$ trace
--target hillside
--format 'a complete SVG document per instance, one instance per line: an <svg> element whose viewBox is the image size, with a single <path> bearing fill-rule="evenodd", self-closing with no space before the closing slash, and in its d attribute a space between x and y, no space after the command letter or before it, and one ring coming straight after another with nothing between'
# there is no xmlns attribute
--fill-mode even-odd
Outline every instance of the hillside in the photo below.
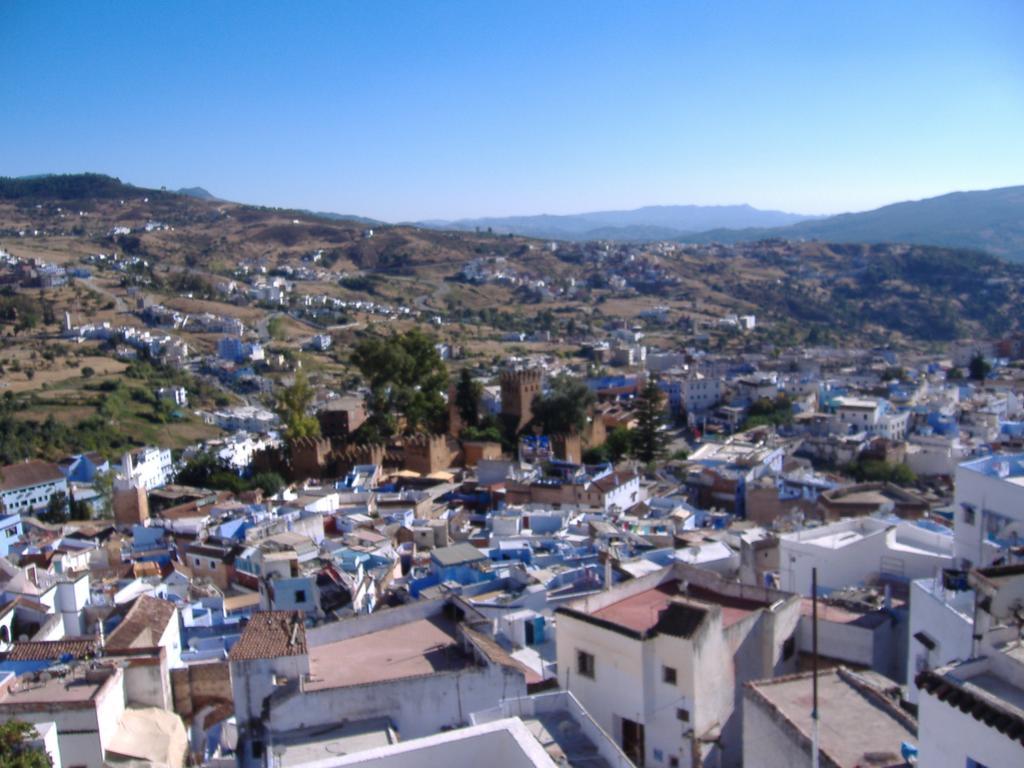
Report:
<svg viewBox="0 0 1024 768"><path fill-rule="evenodd" d="M710 242L733 243L767 238L810 239L835 242L908 243L983 250L1011 261L1024 262L1024 185L983 191L959 192L922 200L898 203L867 212L846 214L812 221L805 221L781 228L716 229L679 238L686 242L706 243Z"/></svg>
<svg viewBox="0 0 1024 768"><path fill-rule="evenodd" d="M776 211L759 210L746 205L718 206L671 205L667 206L648 206L633 210L605 211L565 215L541 215L479 218L453 221L436 221L420 222L424 226L465 231L488 230L498 233L513 233L537 238L575 240L609 239L624 240L647 240L670 239L685 233L720 228L778 227L788 225L811 217Z"/></svg>
<svg viewBox="0 0 1024 768"><path fill-rule="evenodd" d="M145 270L132 276L102 273L98 285L127 305L127 285L142 283L158 301L207 300L206 312L228 301L223 291L230 282L252 281L251 274L281 275L294 283L294 294L368 300L409 307L454 342L474 338L478 349L493 349L507 331L547 330L576 340L624 321L646 326L652 345L675 346L701 327L716 327L719 319L732 312L758 315L758 333L747 341L791 344L823 342L917 344L948 341L959 337L1001 335L1020 327L1024 269L974 250L773 240L728 245L637 244L579 241L553 244L516 236L374 224L371 232L362 221L321 217L305 211L263 208L133 187L102 176L72 176L27 180L0 180L0 246L16 256L76 264L94 254L115 252L145 260ZM319 322L317 313L296 303L291 314L304 322ZM657 322L641 318L652 307L665 308ZM257 316L267 308L248 306Z"/></svg>

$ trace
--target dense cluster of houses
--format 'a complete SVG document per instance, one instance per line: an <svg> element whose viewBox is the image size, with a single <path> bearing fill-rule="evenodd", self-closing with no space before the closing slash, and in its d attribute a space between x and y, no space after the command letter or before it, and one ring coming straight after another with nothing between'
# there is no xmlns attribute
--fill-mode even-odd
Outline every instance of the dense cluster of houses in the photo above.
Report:
<svg viewBox="0 0 1024 768"><path fill-rule="evenodd" d="M791 766L809 761L815 731L823 765L1013 766L1024 761L1024 453L1020 453L1020 386L997 365L986 381L951 378L950 363L895 359L888 350L732 359L682 350L647 356L648 372L587 380L596 400L582 434L524 434L512 456L496 443L460 439L457 418L449 435L419 435L380 445L352 445L347 439L367 417L359 393L316 401L322 437L283 442L271 415L249 406L210 415L229 435L176 457L158 447L136 449L113 466L94 453L0 467L0 718L31 721L55 765L286 766L469 764L482 754L508 765ZM636 427L636 400L646 376L657 375L666 408L685 426L688 451L651 468L583 460L616 429ZM559 364L537 358L484 382L482 407L522 426L532 423L531 404ZM201 450L241 476L276 471L287 484L271 496L178 485L179 466ZM906 467L929 482L856 481L839 468L857 462ZM98 519L74 523L43 522L63 500L93 499Z"/></svg>

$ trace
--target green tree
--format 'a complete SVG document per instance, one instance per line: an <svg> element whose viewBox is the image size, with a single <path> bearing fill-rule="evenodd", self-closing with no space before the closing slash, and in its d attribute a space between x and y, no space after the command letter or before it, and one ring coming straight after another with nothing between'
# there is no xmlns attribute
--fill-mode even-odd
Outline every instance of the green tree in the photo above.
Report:
<svg viewBox="0 0 1024 768"><path fill-rule="evenodd" d="M969 375L972 380L977 381L984 381L991 371L991 365L987 362L982 354L978 353L971 358L969 365Z"/></svg>
<svg viewBox="0 0 1024 768"><path fill-rule="evenodd" d="M368 418L357 434L361 440L377 441L389 438L397 432L397 414L405 416L405 433L410 434L424 430L439 432L446 428L447 410L444 396L448 383L448 373L435 346L436 338L417 329L402 334L393 334L386 338L372 337L362 340L353 351L352 360L369 386Z"/></svg>
<svg viewBox="0 0 1024 768"><path fill-rule="evenodd" d="M479 426L480 419L479 414L482 391L482 385L478 382L473 380L468 369L463 369L460 373L455 392L455 404L464 427L474 428Z"/></svg>
<svg viewBox="0 0 1024 768"><path fill-rule="evenodd" d="M280 475L274 472L265 472L253 476L251 483L252 486L262 489L265 496L273 496L284 487L286 483Z"/></svg>
<svg viewBox="0 0 1024 768"><path fill-rule="evenodd" d="M962 370L958 367L950 368L946 375L946 379L949 381L962 381L964 377Z"/></svg>
<svg viewBox="0 0 1024 768"><path fill-rule="evenodd" d="M305 373L301 369L296 373L294 382L291 386L283 388L278 394L276 402L276 411L285 426L284 432L286 438L290 440L305 437L318 437L320 433L320 425L316 417L307 413L309 407L313 400L314 393Z"/></svg>
<svg viewBox="0 0 1024 768"><path fill-rule="evenodd" d="M45 751L29 746L29 741L34 737L35 731L33 726L25 722L16 720L10 720L0 724L0 766L7 768L49 768L53 765L49 756Z"/></svg>
<svg viewBox="0 0 1024 768"><path fill-rule="evenodd" d="M630 453L633 446L633 433L624 427L619 426L613 429L607 436L604 448L607 459L613 462L617 462Z"/></svg>
<svg viewBox="0 0 1024 768"><path fill-rule="evenodd" d="M588 410L595 399L594 394L590 391L585 382L565 374L560 374L552 379L548 392L537 395L532 402L533 423L548 435L565 434L575 431L581 433L586 424Z"/></svg>
<svg viewBox="0 0 1024 768"><path fill-rule="evenodd" d="M636 398L635 409L637 416L637 426L632 435L633 456L646 465L665 455L668 440L668 436L664 429L665 421L664 396L656 380L650 377Z"/></svg>
<svg viewBox="0 0 1024 768"><path fill-rule="evenodd" d="M45 510L39 514L39 518L44 522L52 524L59 524L67 521L68 517L68 498L66 493L62 492L58 492L51 496Z"/></svg>

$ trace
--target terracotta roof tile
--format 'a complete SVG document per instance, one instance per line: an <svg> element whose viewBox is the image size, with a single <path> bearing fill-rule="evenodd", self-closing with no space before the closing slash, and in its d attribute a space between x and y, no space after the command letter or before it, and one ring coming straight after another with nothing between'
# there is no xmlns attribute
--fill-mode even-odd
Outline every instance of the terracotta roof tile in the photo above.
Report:
<svg viewBox="0 0 1024 768"><path fill-rule="evenodd" d="M37 460L8 465L0 468L0 491L4 491L56 481L64 480L65 477L56 464Z"/></svg>
<svg viewBox="0 0 1024 768"><path fill-rule="evenodd" d="M143 594L135 601L123 620L107 638L105 646L106 650L153 647L157 645L168 624L174 617L176 609L172 603Z"/></svg>
<svg viewBox="0 0 1024 768"><path fill-rule="evenodd" d="M248 622L239 641L232 649L229 655L229 661L240 661L302 655L307 653L306 637L302 614L294 611L266 611L255 613Z"/></svg>
<svg viewBox="0 0 1024 768"><path fill-rule="evenodd" d="M57 661L66 656L70 656L76 659L81 659L95 652L98 642L96 638L85 637L83 638L66 638L56 641L26 641L16 643L6 656L7 660L17 662L40 661Z"/></svg>

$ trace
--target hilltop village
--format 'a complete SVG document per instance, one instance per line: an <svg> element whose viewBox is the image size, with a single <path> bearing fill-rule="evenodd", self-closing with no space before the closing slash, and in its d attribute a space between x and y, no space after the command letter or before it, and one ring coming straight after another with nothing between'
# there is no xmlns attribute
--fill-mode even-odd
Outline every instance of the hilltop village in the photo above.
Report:
<svg viewBox="0 0 1024 768"><path fill-rule="evenodd" d="M957 302L974 305L969 316L909 294L903 315L886 292L906 291L907 272L876 275L879 263L917 269L913 247L857 249L771 242L736 247L535 243L473 234L473 254L427 279L423 253L371 252L394 231L348 225L345 253L301 242L288 257L182 262L168 250L198 213L90 227L88 211L40 205L4 231L0 284L0 721L24 720L55 766L209 766L474 765L482 759L504 766L789 766L807 763L815 737L825 766L1006 766L1024 763L1024 336L989 314L1020 293L1017 273L966 273ZM846 253L846 272L797 257L810 248L826 261ZM709 264L698 296L682 263ZM246 211L208 205L209 220L223 224ZM566 271L541 270L530 259L557 259Z"/></svg>

